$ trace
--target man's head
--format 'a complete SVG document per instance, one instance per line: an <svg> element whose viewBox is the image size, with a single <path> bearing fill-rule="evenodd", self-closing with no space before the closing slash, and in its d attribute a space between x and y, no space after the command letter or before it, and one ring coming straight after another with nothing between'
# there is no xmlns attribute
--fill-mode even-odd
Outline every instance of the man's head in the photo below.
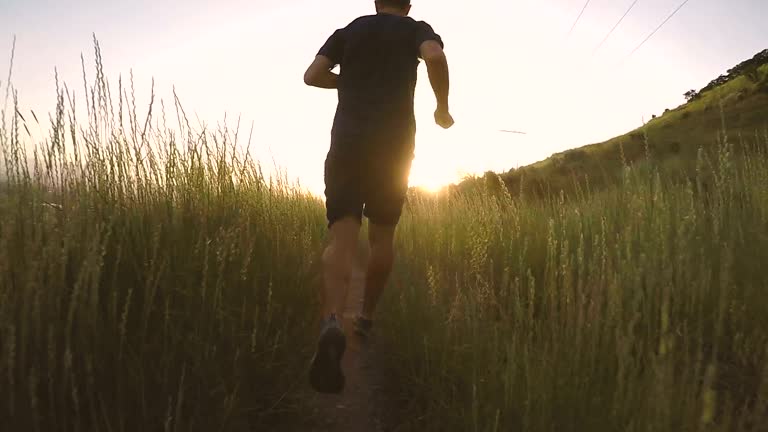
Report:
<svg viewBox="0 0 768 432"><path fill-rule="evenodd" d="M377 13L387 13L405 16L409 14L411 7L411 0L376 0L375 3Z"/></svg>

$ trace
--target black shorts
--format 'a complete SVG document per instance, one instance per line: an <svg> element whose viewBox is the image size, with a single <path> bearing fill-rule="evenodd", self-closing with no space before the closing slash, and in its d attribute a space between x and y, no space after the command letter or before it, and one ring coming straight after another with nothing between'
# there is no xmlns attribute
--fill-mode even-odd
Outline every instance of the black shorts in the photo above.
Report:
<svg viewBox="0 0 768 432"><path fill-rule="evenodd" d="M351 216L362 220L363 215L376 225L393 226L399 222L408 189L408 182L413 156L413 152L394 152L383 155L365 151L355 152L336 151L332 147L325 162L325 189L327 218L329 227L342 218Z"/></svg>

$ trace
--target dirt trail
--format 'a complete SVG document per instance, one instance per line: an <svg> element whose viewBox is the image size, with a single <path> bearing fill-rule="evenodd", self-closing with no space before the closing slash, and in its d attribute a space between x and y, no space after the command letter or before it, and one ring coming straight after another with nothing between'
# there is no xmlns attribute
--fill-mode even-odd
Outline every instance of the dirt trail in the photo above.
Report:
<svg viewBox="0 0 768 432"><path fill-rule="evenodd" d="M343 323L347 338L347 349L342 363L346 381L345 389L341 395L322 395L314 393L309 394L309 405L312 410L312 423L304 426L300 430L310 432L387 432L383 423L385 402L381 394L379 385L383 378L375 363L374 345L364 344L352 331L352 319L361 312L364 289L364 273L358 270L353 274Z"/></svg>

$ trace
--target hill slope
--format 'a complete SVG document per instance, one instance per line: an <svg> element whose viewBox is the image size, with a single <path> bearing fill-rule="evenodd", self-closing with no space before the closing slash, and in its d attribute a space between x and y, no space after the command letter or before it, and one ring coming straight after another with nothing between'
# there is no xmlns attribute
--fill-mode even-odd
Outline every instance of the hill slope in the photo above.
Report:
<svg viewBox="0 0 768 432"><path fill-rule="evenodd" d="M714 150L722 136L723 125L732 145L748 144L755 141L755 135L765 136L768 132L768 49L720 76L699 92L690 92L689 102L654 119L642 127L608 141L558 153L540 162L504 173L499 176L513 194L544 196L561 191L570 192L579 184L588 182L591 189L615 183L623 167L649 157L662 164L664 169L686 176L694 166L699 148ZM468 179L453 188L459 191L470 190L490 180L498 184L491 173L486 173L485 177Z"/></svg>

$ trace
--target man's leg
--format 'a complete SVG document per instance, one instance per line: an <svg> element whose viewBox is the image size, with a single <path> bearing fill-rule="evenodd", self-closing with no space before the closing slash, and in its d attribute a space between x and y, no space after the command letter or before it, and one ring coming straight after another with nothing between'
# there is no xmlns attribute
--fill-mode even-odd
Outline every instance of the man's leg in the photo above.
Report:
<svg viewBox="0 0 768 432"><path fill-rule="evenodd" d="M402 157L390 155L379 157L375 166L370 172L366 201L365 214L369 219L369 244L370 244L363 310L360 319L356 320L356 332L364 336L370 332L376 308L386 285L393 267L394 257L394 242L396 227L399 221L408 190L408 180L411 164L413 158L412 153L405 153Z"/></svg>
<svg viewBox="0 0 768 432"><path fill-rule="evenodd" d="M392 270L394 259L394 245L395 225L388 226L369 223L369 235L370 251L366 279L364 302L362 316L366 320L373 320L375 310Z"/></svg>
<svg viewBox="0 0 768 432"><path fill-rule="evenodd" d="M345 379L341 365L341 361L346 349L346 338L340 324L345 307L352 265L352 259L357 243L360 226L358 217L343 217L343 218L333 222L330 229L330 243L323 253L324 275L324 296L322 310L323 315L322 328L318 342L317 349L310 368L310 383L315 390L322 393L339 393L344 389Z"/></svg>
<svg viewBox="0 0 768 432"><path fill-rule="evenodd" d="M333 223L330 229L330 242L323 254L324 280L324 296L322 308L323 318L326 319L335 314L340 320L345 308L354 256L357 250L357 244L360 227L360 220L353 216L343 218Z"/></svg>

